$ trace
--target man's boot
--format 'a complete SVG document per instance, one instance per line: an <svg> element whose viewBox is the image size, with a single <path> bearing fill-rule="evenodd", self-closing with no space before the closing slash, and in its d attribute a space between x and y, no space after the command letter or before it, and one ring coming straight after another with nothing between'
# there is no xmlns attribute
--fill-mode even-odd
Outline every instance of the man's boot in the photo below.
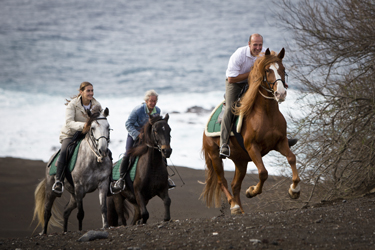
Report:
<svg viewBox="0 0 375 250"><path fill-rule="evenodd" d="M295 145L298 141L298 139L295 139L291 138L293 139L288 139L288 142L289 148Z"/></svg>
<svg viewBox="0 0 375 250"><path fill-rule="evenodd" d="M53 191L58 194L62 194L64 190L63 179L64 163L60 161L57 161L57 168L55 178L55 182L52 188Z"/></svg>
<svg viewBox="0 0 375 250"><path fill-rule="evenodd" d="M176 186L172 179L168 178L168 189L170 190L175 188Z"/></svg>

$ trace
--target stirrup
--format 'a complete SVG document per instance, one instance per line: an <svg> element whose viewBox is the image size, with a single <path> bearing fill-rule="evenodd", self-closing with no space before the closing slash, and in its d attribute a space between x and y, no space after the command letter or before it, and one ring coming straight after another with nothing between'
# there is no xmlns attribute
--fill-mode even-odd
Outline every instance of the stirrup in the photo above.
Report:
<svg viewBox="0 0 375 250"><path fill-rule="evenodd" d="M113 194L117 194L124 190L125 190L126 186L125 180L121 178L120 179L116 181L114 185L111 184L110 187L110 192ZM114 186L118 185L119 181L124 181L124 183L123 188L118 191L117 192L113 191L112 186Z"/></svg>
<svg viewBox="0 0 375 250"><path fill-rule="evenodd" d="M168 178L168 190L171 190L175 188L176 186L172 179Z"/></svg>
<svg viewBox="0 0 375 250"><path fill-rule="evenodd" d="M223 144L220 148L220 152L219 153L221 158L225 158L230 156L230 148L228 144ZM222 151L222 150L224 146L227 146L228 148L228 154L224 154Z"/></svg>
<svg viewBox="0 0 375 250"><path fill-rule="evenodd" d="M52 191L53 191L58 194L62 194L64 190L64 186L63 182L62 182L58 180L56 180L52 187ZM62 189L61 191L56 190L55 188L58 183L61 183Z"/></svg>

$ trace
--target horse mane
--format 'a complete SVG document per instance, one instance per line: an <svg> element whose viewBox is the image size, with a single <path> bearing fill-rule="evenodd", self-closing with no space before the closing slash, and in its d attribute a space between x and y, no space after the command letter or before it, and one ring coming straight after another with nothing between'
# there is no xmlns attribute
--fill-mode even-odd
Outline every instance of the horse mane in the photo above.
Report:
<svg viewBox="0 0 375 250"><path fill-rule="evenodd" d="M154 145L154 141L152 141L152 136L151 138L152 130L152 125L157 122L164 119L163 118L163 117L158 114L157 114L150 117L149 122L148 122L141 128L139 139L140 137L140 144L134 148L133 147L130 151L131 156L138 156L142 155L146 153L150 145Z"/></svg>
<svg viewBox="0 0 375 250"><path fill-rule="evenodd" d="M281 62L281 59L277 55L276 51L272 51L270 55L263 55L258 57L255 62L250 72L248 79L249 87L239 102L239 105L234 107L234 114L239 115L241 114L245 116L249 115L253 109L255 100L259 90L259 87L262 83L265 76L265 67L270 64L276 62Z"/></svg>
<svg viewBox="0 0 375 250"><path fill-rule="evenodd" d="M84 134L85 134L90 130L92 122L96 120L101 114L102 109L100 105L94 105L92 109L87 111L88 115L89 115L89 119L87 120L85 125L86 125L82 132Z"/></svg>

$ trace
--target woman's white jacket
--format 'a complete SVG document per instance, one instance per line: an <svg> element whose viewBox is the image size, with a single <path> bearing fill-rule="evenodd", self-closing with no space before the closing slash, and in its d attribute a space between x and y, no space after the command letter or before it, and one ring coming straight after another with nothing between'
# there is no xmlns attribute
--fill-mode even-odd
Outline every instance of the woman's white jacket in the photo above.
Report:
<svg viewBox="0 0 375 250"><path fill-rule="evenodd" d="M66 110L65 117L65 123L62 128L61 130L59 139L61 144L64 139L65 139L73 137L74 134L78 131L82 131L85 124L89 117L83 106L81 102L81 96L74 98L68 103ZM91 101L91 108L96 105L100 105L100 103L93 98Z"/></svg>

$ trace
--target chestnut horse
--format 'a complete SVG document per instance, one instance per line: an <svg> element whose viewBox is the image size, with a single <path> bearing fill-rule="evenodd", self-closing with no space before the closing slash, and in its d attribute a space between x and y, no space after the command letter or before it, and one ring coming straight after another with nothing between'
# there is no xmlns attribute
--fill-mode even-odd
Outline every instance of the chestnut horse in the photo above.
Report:
<svg viewBox="0 0 375 250"><path fill-rule="evenodd" d="M221 193L224 193L230 205L231 213L236 214L244 213L240 198L241 184L246 174L248 161L253 161L258 170L259 178L259 182L254 186L250 186L246 191L246 197L250 198L262 193L262 188L268 176L268 172L263 164L262 157L272 150L276 150L286 157L292 169L293 177L293 182L290 187L289 194L293 199L299 198L300 192L300 188L298 184L300 180L296 166L296 158L289 148L287 135L286 131L287 127L285 119L279 110L279 103L283 102L286 97L285 80L285 69L282 62L285 52L284 47L279 54L271 53L268 48L264 55L259 57L254 64L248 78L249 88L240 101L238 106L234 108L234 114L243 116L243 124L241 130L241 134L243 138L244 148L242 148L235 137L231 137L229 143L231 151L229 158L235 163L235 172L233 180L231 184L233 196L228 189L228 185L224 176L223 163L219 155L219 137L209 137L204 134L202 151L205 157L206 169L206 178L205 187L201 196L205 200L208 207L210 207L214 201L216 207L220 207Z"/></svg>

